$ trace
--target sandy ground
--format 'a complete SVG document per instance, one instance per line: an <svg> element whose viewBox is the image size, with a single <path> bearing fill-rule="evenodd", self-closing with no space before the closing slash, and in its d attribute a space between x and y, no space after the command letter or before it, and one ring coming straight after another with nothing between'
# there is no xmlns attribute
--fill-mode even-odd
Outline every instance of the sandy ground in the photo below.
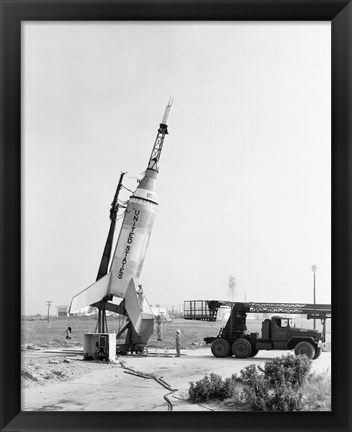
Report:
<svg viewBox="0 0 352 432"><path fill-rule="evenodd" d="M226 407L215 404L192 404L187 401L189 382L198 380L213 372L227 378L252 363L260 363L285 353L284 351L262 352L252 359L216 358L212 355L209 348L201 348L193 350L183 350L179 359L171 352L166 354L159 349L157 356L153 351L148 356L132 355L118 357L115 364L109 363L83 361L79 351L60 350L52 351L27 347L22 351L22 410L39 411L168 411L170 406L164 396L171 402L173 411L195 411L226 410ZM312 371L331 373L331 352L323 352L318 360L313 361ZM155 376L167 383L164 387L160 381L129 374L131 370Z"/></svg>

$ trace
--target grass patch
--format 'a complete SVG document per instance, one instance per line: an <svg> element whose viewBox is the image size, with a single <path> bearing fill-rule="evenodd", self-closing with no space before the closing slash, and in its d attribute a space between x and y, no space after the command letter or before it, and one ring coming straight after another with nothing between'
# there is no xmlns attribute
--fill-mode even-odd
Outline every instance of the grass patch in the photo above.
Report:
<svg viewBox="0 0 352 432"><path fill-rule="evenodd" d="M324 372L320 374L315 373L311 374L307 381L302 385L303 399L302 407L302 411L331 411L331 375L328 371Z"/></svg>
<svg viewBox="0 0 352 432"><path fill-rule="evenodd" d="M91 332L94 333L96 326L96 319L93 317L81 317L59 318L50 317L49 324L45 318L23 318L21 327L22 337L22 344L32 344L40 347L67 346L79 345L83 346L84 338L84 334ZM176 319L171 322L166 322L162 324L162 334L163 346L167 348L171 348L175 347L175 336L177 328L181 330L181 349L197 348L206 345L203 339L207 336L215 336L219 333L220 323L216 323L200 321L190 321L182 319ZM114 332L118 333L119 329L125 324L126 320L109 316L107 320L109 332ZM148 343L148 346L157 346L157 334L155 325L155 330ZM68 343L66 339L66 330L69 325L72 329L72 338Z"/></svg>

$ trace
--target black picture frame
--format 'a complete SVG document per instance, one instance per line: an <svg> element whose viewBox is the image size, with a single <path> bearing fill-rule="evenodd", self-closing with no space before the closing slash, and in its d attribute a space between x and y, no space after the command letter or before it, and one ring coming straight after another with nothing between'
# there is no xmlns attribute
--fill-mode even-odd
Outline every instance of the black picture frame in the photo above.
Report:
<svg viewBox="0 0 352 432"><path fill-rule="evenodd" d="M180 1L175 0L153 1L149 0L101 1L1 0L1 179L1 258L0 265L1 285L0 320L1 324L0 427L3 431L72 430L163 431L214 430L259 431L263 430L306 431L312 430L327 431L351 431L351 326L351 296L350 292L351 266L351 123L352 8L351 1L341 0L198 0ZM331 21L332 45L332 307L332 331L333 337L332 360L332 387L333 399L332 412L286 413L220 412L199 413L193 412L168 413L94 412L21 412L20 352L21 324L21 21L45 21L179 20L252 21Z"/></svg>

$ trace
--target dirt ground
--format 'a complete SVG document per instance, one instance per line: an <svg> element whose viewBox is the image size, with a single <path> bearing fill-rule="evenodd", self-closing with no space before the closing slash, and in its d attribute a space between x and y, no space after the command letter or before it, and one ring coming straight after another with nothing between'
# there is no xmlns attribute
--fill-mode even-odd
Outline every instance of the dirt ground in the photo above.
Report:
<svg viewBox="0 0 352 432"><path fill-rule="evenodd" d="M262 351L254 358L249 359L223 358L216 358L211 354L210 348L184 349L180 358L176 358L173 350L166 353L161 349L151 352L147 355L131 355L117 357L115 363L84 361L79 346L69 349L39 348L33 345L28 344L22 348L22 410L29 411L197 411L223 411L229 409L223 404L192 404L187 400L190 381L196 381L213 372L227 378L252 363L262 363L274 357L283 355L285 351ZM323 352L319 358L313 362L312 371L327 373L331 373L331 352ZM136 372L144 375L139 377Z"/></svg>

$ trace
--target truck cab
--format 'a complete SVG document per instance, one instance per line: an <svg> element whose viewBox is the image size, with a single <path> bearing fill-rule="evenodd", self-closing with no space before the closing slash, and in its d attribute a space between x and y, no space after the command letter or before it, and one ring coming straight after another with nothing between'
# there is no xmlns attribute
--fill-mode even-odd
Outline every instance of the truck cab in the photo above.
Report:
<svg viewBox="0 0 352 432"><path fill-rule="evenodd" d="M265 319L262 324L262 338L257 342L256 347L258 349L275 350L286 350L295 349L296 354L300 354L302 346L305 347L304 353L307 354L306 351L309 351L309 356L313 358L320 353L320 349L322 344L321 333L316 330L301 328L295 328L292 318L285 318L277 316L274 316L270 319Z"/></svg>
<svg viewBox="0 0 352 432"><path fill-rule="evenodd" d="M289 318L283 318L274 316L271 320L272 338L273 345L273 349L286 349L287 342L290 338L291 324Z"/></svg>

